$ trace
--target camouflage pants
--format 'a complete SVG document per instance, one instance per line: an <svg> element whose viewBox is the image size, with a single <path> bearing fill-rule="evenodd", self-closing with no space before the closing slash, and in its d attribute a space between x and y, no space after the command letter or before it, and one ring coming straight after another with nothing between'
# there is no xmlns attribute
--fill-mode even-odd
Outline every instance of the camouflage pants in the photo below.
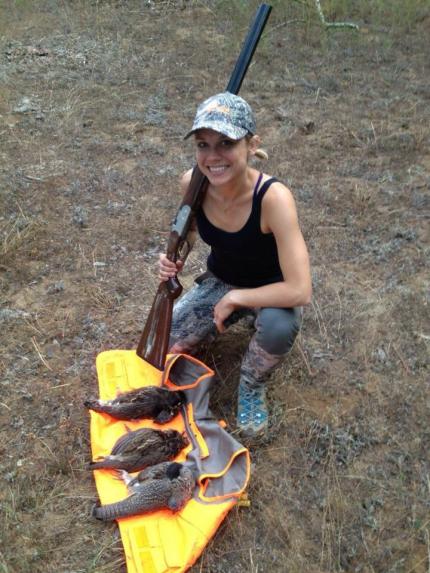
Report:
<svg viewBox="0 0 430 573"><path fill-rule="evenodd" d="M255 330L242 361L240 372L240 383L250 388L254 388L263 383L267 377L280 363L292 346L300 327L301 319L301 308L262 308L260 309L242 309L233 313L225 324L231 324L243 318L251 319ZM196 284L182 297L178 300L174 307L170 343L170 352L177 353L181 352L192 355L198 350L200 344L212 341L218 333L213 320L213 311L216 304L228 291L236 287L227 284L208 272L196 279Z"/></svg>

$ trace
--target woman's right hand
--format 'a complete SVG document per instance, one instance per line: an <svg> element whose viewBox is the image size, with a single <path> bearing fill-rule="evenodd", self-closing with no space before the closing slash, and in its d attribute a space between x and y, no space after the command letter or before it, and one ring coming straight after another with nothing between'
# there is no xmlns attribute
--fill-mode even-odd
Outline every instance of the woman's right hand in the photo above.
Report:
<svg viewBox="0 0 430 573"><path fill-rule="evenodd" d="M163 253L159 255L159 279L162 281L166 281L176 276L177 273L181 271L183 266L183 262L179 260L176 263L169 260L166 255Z"/></svg>

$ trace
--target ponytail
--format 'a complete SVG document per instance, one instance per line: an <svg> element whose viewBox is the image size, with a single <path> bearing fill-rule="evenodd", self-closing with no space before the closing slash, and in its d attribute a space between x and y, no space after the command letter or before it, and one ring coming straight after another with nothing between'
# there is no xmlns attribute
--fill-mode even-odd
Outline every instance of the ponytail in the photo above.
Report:
<svg viewBox="0 0 430 573"><path fill-rule="evenodd" d="M269 157L267 153L264 149L260 149L260 148L255 151L254 155L257 159L266 161L270 158Z"/></svg>

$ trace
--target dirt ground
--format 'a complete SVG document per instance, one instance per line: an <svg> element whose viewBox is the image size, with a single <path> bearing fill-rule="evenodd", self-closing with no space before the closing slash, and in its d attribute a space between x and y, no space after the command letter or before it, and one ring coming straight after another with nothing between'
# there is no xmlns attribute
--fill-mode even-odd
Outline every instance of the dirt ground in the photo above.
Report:
<svg viewBox="0 0 430 573"><path fill-rule="evenodd" d="M429 5L422 1L412 15L390 19L363 12L327 12L326 18L355 20L361 28L323 31L311 3L284 1L277 1L241 93L252 104L269 159L261 168L288 183L296 198L303 232L310 250L314 291L312 304L305 309L302 334L285 364L272 378L269 388L273 434L269 444L251 449L250 506L233 509L192 571L201 573L284 572L428 573L430 567L429 294L427 277L430 154ZM135 348L156 289L158 253L165 248L170 222L179 203L178 178L193 162L192 144L182 142L198 102L225 87L257 3L248 2L5 0L0 7L0 36L1 344L0 573L109 573L125 571L123 552L116 524L96 523L88 513L97 496L92 475L85 467L89 459L89 418L82 399L96 391L95 357L104 349ZM203 359L219 374L210 404L233 432L238 369L248 333L237 325L206 350ZM204 267L206 251L200 243L190 256L182 279L186 287Z"/></svg>

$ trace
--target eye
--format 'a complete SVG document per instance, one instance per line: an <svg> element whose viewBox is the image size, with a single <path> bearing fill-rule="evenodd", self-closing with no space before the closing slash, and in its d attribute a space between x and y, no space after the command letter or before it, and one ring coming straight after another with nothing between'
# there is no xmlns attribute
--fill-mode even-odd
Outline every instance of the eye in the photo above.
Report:
<svg viewBox="0 0 430 573"><path fill-rule="evenodd" d="M229 147L233 147L236 143L234 140L228 139L222 139L220 143L221 146L229 148Z"/></svg>
<svg viewBox="0 0 430 573"><path fill-rule="evenodd" d="M207 147L207 143L203 141L198 141L196 144L197 149L203 149Z"/></svg>

